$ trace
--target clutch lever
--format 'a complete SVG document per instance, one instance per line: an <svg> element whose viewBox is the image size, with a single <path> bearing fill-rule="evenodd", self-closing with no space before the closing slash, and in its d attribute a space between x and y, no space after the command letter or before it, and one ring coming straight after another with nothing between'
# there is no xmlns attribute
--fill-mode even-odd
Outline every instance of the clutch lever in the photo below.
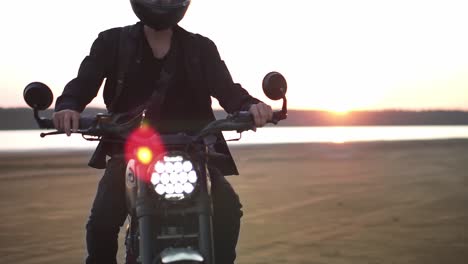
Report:
<svg viewBox="0 0 468 264"><path fill-rule="evenodd" d="M86 135L97 136L96 134L90 133L90 129L77 129L79 130L71 131L71 133ZM40 137L43 138L47 136L54 135L65 134L65 132L60 130L58 130L54 131L45 133L40 133Z"/></svg>

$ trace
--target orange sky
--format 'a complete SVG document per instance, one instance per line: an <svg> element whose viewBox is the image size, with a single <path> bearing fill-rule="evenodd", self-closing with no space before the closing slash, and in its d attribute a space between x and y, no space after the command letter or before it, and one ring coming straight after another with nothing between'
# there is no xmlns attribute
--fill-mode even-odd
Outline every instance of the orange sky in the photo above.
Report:
<svg viewBox="0 0 468 264"><path fill-rule="evenodd" d="M301 109L318 109L342 111L357 109L468 109L468 35L465 30L468 23L468 3L464 1L397 1L322 1L300 0L289 1L263 0L193 0L188 12L181 25L190 30L206 35L215 41L235 80L243 84L249 92L263 100L268 100L261 93L261 80L266 73L273 70L283 72L289 83L288 97L290 108ZM0 23L4 37L0 43L0 86L3 93L0 99L0 107L23 107L22 90L26 84L32 81L41 81L47 83L57 96L69 80L75 76L80 62L88 52L92 42L100 31L112 27L134 23L136 19L127 0L38 1L32 0L17 1L1 1L0 6ZM102 106L102 100L98 97L91 105Z"/></svg>

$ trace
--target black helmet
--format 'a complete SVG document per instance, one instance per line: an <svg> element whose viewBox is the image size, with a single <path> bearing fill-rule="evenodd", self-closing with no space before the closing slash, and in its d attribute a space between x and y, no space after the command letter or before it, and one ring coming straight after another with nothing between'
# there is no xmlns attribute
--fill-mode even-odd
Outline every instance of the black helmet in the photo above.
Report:
<svg viewBox="0 0 468 264"><path fill-rule="evenodd" d="M167 29L171 27L176 25L184 16L187 9L190 3L190 0L130 0L132 8L137 17L146 25L156 30L160 30Z"/></svg>

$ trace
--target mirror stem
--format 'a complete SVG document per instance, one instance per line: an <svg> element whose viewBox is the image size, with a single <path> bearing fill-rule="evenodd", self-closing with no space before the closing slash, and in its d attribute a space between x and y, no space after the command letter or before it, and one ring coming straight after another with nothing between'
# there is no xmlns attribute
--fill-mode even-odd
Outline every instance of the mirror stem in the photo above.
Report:
<svg viewBox="0 0 468 264"><path fill-rule="evenodd" d="M283 94L283 98L282 98L283 100L282 111L285 117L286 115L287 117L287 100L285 96Z"/></svg>
<svg viewBox="0 0 468 264"><path fill-rule="evenodd" d="M283 94L283 103L282 110L278 112L275 113L276 117L274 119L277 121L273 123L276 124L278 121L283 120L287 118L287 100L285 96Z"/></svg>
<svg viewBox="0 0 468 264"><path fill-rule="evenodd" d="M39 126L39 128L49 128L47 124L47 120L42 119L44 118L39 117L39 111L36 109L32 110L34 111L34 117L36 121Z"/></svg>

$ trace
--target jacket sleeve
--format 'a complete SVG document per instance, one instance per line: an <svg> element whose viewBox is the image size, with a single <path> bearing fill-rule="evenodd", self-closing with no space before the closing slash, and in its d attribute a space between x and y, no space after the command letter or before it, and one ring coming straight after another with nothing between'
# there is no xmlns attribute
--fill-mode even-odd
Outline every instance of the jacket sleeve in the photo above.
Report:
<svg viewBox="0 0 468 264"><path fill-rule="evenodd" d="M247 111L251 105L261 101L253 97L239 84L234 82L228 69L224 62L221 58L215 44L211 40L207 39L207 44L204 50L205 56L203 56L205 68L205 73L208 80L208 84L211 95L217 99L222 107L229 113L232 113L238 111Z"/></svg>
<svg viewBox="0 0 468 264"><path fill-rule="evenodd" d="M65 87L61 96L58 96L55 107L55 111L69 109L82 112L84 109L92 100L96 96L103 81L108 75L109 64L113 61L112 50L107 43L110 43L106 34L102 31L92 45L89 55L85 57L80 66L77 77L70 81Z"/></svg>

